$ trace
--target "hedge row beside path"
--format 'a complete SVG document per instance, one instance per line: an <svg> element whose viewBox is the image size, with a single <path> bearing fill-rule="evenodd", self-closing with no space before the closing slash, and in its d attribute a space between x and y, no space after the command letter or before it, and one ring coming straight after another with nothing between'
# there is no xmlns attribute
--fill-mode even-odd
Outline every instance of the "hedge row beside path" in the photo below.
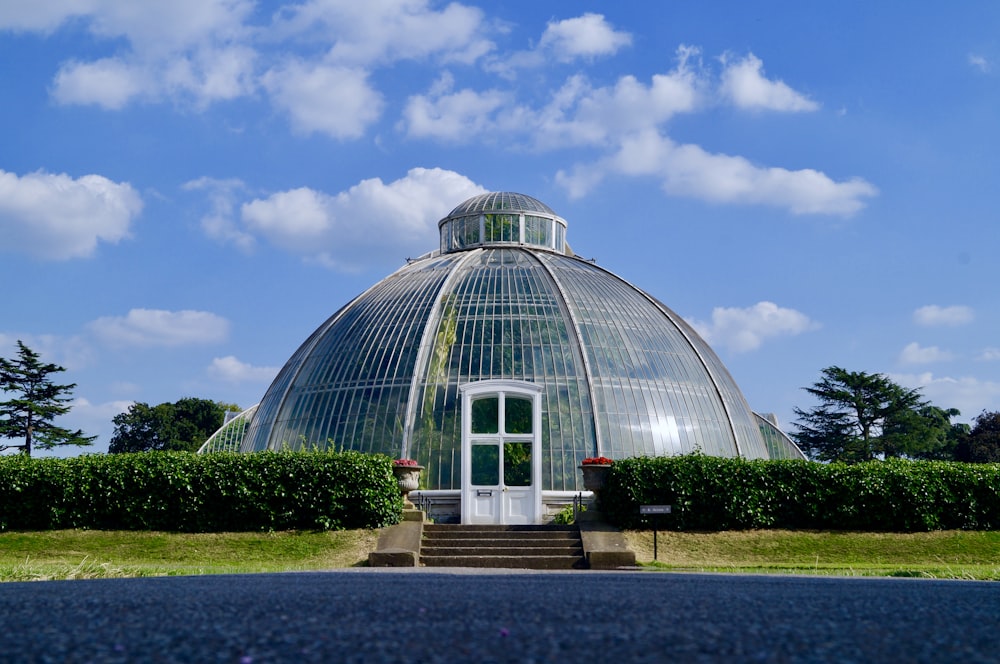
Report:
<svg viewBox="0 0 1000 664"><path fill-rule="evenodd" d="M21 455L0 457L0 530L39 530L73 528L201 532L375 528L398 522L403 506L389 457L351 452L268 452L249 454L225 453L202 455L187 453L151 452L130 454L86 455L74 458L28 458Z"/></svg>
<svg viewBox="0 0 1000 664"><path fill-rule="evenodd" d="M891 460L848 465L793 461L752 461L694 455L664 458L634 458L614 462L600 498L607 518L623 528L649 528L654 517L660 529L713 531L755 529L803 529L907 532L945 529L1000 530L1000 464L976 464ZM638 507L645 505L672 505L670 515L641 518Z"/></svg>

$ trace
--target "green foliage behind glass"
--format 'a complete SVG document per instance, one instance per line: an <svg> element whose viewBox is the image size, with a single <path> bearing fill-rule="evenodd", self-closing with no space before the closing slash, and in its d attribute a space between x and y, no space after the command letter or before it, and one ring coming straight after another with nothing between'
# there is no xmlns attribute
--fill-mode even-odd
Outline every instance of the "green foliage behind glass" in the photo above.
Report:
<svg viewBox="0 0 1000 664"><path fill-rule="evenodd" d="M83 456L65 459L30 459L21 455L0 457L0 530L38 530L72 528L206 532L278 530L316 530L382 527L399 521L402 502L389 457L351 452L309 452L220 453L205 455L165 452Z"/></svg>
<svg viewBox="0 0 1000 664"><path fill-rule="evenodd" d="M655 517L659 529L716 531L770 528L905 532L954 529L981 530L1000 530L1000 464L969 464L946 462L891 460L852 464L825 464L802 461L753 461L693 455L665 458L634 458L614 462L600 499L611 522L626 528L650 528L653 523L638 514L642 504L672 504L672 514Z"/></svg>

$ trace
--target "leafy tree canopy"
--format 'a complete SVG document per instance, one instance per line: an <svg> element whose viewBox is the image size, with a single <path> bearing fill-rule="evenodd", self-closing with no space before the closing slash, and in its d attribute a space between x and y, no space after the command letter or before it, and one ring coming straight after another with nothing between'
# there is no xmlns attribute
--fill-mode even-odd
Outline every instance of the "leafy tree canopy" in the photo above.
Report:
<svg viewBox="0 0 1000 664"><path fill-rule="evenodd" d="M30 456L33 448L48 449L58 446L69 445L84 446L92 444L96 436L86 437L81 430L73 431L55 425L53 421L56 417L70 412L70 395L76 384L57 385L49 378L52 374L66 371L63 367L54 364L41 362L40 355L26 346L19 339L17 359L0 358L0 391L11 398L0 402L0 438L17 439L21 444L0 445L0 450L15 448Z"/></svg>
<svg viewBox="0 0 1000 664"><path fill-rule="evenodd" d="M979 463L989 463L1000 462L1000 412L984 411L973 420L973 426L967 436L957 447L955 458L960 461Z"/></svg>
<svg viewBox="0 0 1000 664"><path fill-rule="evenodd" d="M163 403L153 406L140 402L134 403L127 411L112 418L115 428L109 446L109 453L141 452L157 450L178 451L195 451L224 423L225 411L239 412L238 406L204 399L187 397L172 403Z"/></svg>
<svg viewBox="0 0 1000 664"><path fill-rule="evenodd" d="M807 455L816 460L858 462L891 457L932 458L951 458L964 430L961 425L951 425L950 418L959 414L956 409L943 410L925 401L918 390L904 388L883 375L848 371L836 365L822 370L822 379L805 390L819 400L819 405L809 410L794 409L799 420L795 425L797 430L792 436Z"/></svg>

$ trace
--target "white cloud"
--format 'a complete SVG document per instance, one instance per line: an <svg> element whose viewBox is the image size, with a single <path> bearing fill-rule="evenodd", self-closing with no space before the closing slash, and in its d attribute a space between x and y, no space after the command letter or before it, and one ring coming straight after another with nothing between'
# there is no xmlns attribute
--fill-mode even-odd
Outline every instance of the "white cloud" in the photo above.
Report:
<svg viewBox="0 0 1000 664"><path fill-rule="evenodd" d="M441 76L425 95L409 98L401 125L412 136L470 140L486 134L517 137L539 149L588 146L602 147L613 146L623 136L662 124L678 113L692 112L700 105L705 84L687 64L697 50L682 46L677 53L678 65L669 73L652 75L648 85L631 76L623 76L612 86L594 88L583 75L574 75L553 93L548 103L538 109L520 105L505 92L494 90L479 92L468 89L452 92L453 80L450 75Z"/></svg>
<svg viewBox="0 0 1000 664"><path fill-rule="evenodd" d="M399 261L407 255L423 254L435 245L436 223L455 205L486 190L459 174L448 170L416 168L410 170L405 177L387 184L378 178L364 180L346 191L333 195L307 188L300 188L279 193L243 204L241 211L242 220L248 231L264 236L273 244L335 269L351 271L373 263L382 265L386 260Z"/></svg>
<svg viewBox="0 0 1000 664"><path fill-rule="evenodd" d="M679 145L654 130L648 130L623 139L617 153L606 159L589 164L577 165L571 172L559 171L557 181L573 196L580 197L610 173L638 176L647 175L660 177L665 191L672 195L691 197L716 203L769 205L784 208L795 214L824 214L850 216L864 207L864 199L877 194L877 189L863 179L853 178L838 182L821 172L812 169L788 170L783 168L756 166L744 157L710 153L694 144Z"/></svg>
<svg viewBox="0 0 1000 664"><path fill-rule="evenodd" d="M0 4L0 29L4 29L16 31L35 31L49 33L56 29L70 18L88 13L89 8L87 4L78 0L48 0L44 2L39 2L35 0L9 0Z"/></svg>
<svg viewBox="0 0 1000 664"><path fill-rule="evenodd" d="M991 63L982 55L970 53L968 56L968 63L973 67L983 73L988 73L991 71L992 67Z"/></svg>
<svg viewBox="0 0 1000 664"><path fill-rule="evenodd" d="M958 326L970 323L974 320L975 315L972 308L964 305L941 306L937 305L927 305L914 310L913 319L917 324L924 326Z"/></svg>
<svg viewBox="0 0 1000 664"><path fill-rule="evenodd" d="M316 132L340 139L351 139L361 137L367 128L380 117L384 103L381 95L369 84L367 71L337 66L316 65L300 61L292 61L279 68L271 69L261 81L269 93L273 104L288 113L294 129L305 134Z"/></svg>
<svg viewBox="0 0 1000 664"><path fill-rule="evenodd" d="M795 336L820 327L805 314L793 309L780 307L773 302L763 301L750 307L744 308L717 307L713 309L711 322L706 323L696 320L689 320L690 324L711 344L724 346L733 352L744 352L758 349L766 339L785 336Z"/></svg>
<svg viewBox="0 0 1000 664"><path fill-rule="evenodd" d="M954 357L950 352L943 350L936 346L924 347L920 346L917 342L913 342L904 347L899 356L899 362L903 364L925 364L950 360Z"/></svg>
<svg viewBox="0 0 1000 664"><path fill-rule="evenodd" d="M422 59L437 55L443 60L471 63L494 48L493 43L487 38L482 10L452 2L439 11L431 9L429 0L379 0L375 2L359 2L355 0L311 0L295 6L285 6L277 18L276 33L283 35L306 36L331 45L325 57L328 62L358 66L366 66L408 59Z"/></svg>
<svg viewBox="0 0 1000 664"><path fill-rule="evenodd" d="M174 311L147 309L131 309L125 317L102 317L87 324L88 329L103 342L115 346L166 347L217 343L223 341L228 337L230 324L226 319L209 312L188 310Z"/></svg>
<svg viewBox="0 0 1000 664"><path fill-rule="evenodd" d="M90 61L72 60L62 63L54 78L51 92L55 101L62 104L95 105L114 111L137 99L156 100L165 97L192 97L199 106L215 100L230 99L252 92L255 86L252 77L256 53L245 43L252 34L245 21L254 10L252 0L145 0L141 4L124 0L84 0L75 2L24 3L23 10L0 10L0 25L29 30L51 32L70 20L75 20L99 40L125 40L129 47L119 50L116 56Z"/></svg>
<svg viewBox="0 0 1000 664"><path fill-rule="evenodd" d="M976 358L979 361L996 361L1000 360L1000 348L991 347L982 350Z"/></svg>
<svg viewBox="0 0 1000 664"><path fill-rule="evenodd" d="M21 252L44 259L57 260L92 256L99 242L116 243L128 236L131 222L144 207L139 196L128 183L116 183L102 176L88 175L75 179L65 174L51 174L40 171L22 176L0 170L0 247L7 251Z"/></svg>
<svg viewBox="0 0 1000 664"><path fill-rule="evenodd" d="M72 61L62 65L54 80L52 91L52 95L57 103L68 105L95 105L110 110L119 110L137 96L149 93L154 79L146 72L117 58L106 58L92 62L82 62Z"/></svg>
<svg viewBox="0 0 1000 664"><path fill-rule="evenodd" d="M539 42L539 50L552 52L559 61L568 62L578 58L591 58L597 56L613 55L621 48L631 44L631 36L626 32L616 31L601 14L587 13L582 16L549 23Z"/></svg>
<svg viewBox="0 0 1000 664"><path fill-rule="evenodd" d="M210 202L211 211L201 218L201 226L206 235L225 244L232 244L245 253L251 252L257 243L254 237L240 229L234 218L237 194L245 190L245 184L240 179L228 179L222 180L204 177L182 184L182 189L189 191L206 191Z"/></svg>
<svg viewBox="0 0 1000 664"><path fill-rule="evenodd" d="M220 358L214 358L208 369L209 374L220 380L233 383L243 383L247 382L258 383L267 383L274 379L279 371L279 367L256 367L241 361L233 355Z"/></svg>
<svg viewBox="0 0 1000 664"><path fill-rule="evenodd" d="M70 20L80 20L94 36L110 39L125 38L133 49L160 52L178 50L209 39L232 39L244 31L243 21L253 11L254 3L250 0L144 0L140 4L129 0L46 0L42 2L27 0L0 3L0 28L51 33Z"/></svg>
<svg viewBox="0 0 1000 664"><path fill-rule="evenodd" d="M422 138L428 137L452 141L468 140L491 130L495 125L495 121L491 116L509 102L507 95L496 90L478 92L467 89L452 94L453 77L446 72L434 85L429 94L413 96L407 102L400 125L410 136Z"/></svg>
<svg viewBox="0 0 1000 664"><path fill-rule="evenodd" d="M970 376L960 377L936 377L929 372L918 374L890 374L890 378L901 385L911 388L920 388L923 395L935 405L942 408L958 408L962 414L960 421L969 422L983 410L1000 411L1000 382L985 380Z"/></svg>
<svg viewBox="0 0 1000 664"><path fill-rule="evenodd" d="M781 81L768 80L763 74L763 62L751 53L743 59L733 62L723 59L724 67L721 77L720 93L738 107L743 109L785 111L790 112L813 111L819 109L819 104L797 92Z"/></svg>

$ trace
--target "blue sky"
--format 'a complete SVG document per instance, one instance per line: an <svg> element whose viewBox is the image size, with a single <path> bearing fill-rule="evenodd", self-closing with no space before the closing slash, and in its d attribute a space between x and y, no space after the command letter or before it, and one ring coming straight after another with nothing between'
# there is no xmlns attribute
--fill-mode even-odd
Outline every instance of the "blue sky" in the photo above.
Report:
<svg viewBox="0 0 1000 664"><path fill-rule="evenodd" d="M60 378L76 383L74 410L61 423L100 437L91 451L106 451L114 416L136 400L154 404L194 396L251 406L302 340L342 305L404 262L437 247L436 222L454 206L482 190L518 191L543 200L567 220L572 249L648 291L697 326L725 361L755 410L776 413L787 430L824 366L883 373L969 420L984 409L1000 410L1000 318L996 178L1000 170L1000 6L992 3L866 2L432 2L428 0L311 0L283 3L219 0L7 0L0 10L0 284L0 356L13 357L17 338L68 370Z"/></svg>

